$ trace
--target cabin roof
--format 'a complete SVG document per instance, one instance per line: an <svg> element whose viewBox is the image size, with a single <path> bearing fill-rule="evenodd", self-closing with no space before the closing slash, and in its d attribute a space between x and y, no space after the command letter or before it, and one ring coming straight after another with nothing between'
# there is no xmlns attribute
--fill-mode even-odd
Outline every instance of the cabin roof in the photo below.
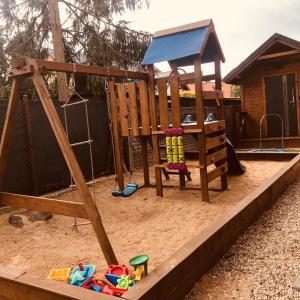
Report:
<svg viewBox="0 0 300 300"><path fill-rule="evenodd" d="M154 33L152 41L144 57L142 64L152 64L165 61L175 61L178 67L182 66L193 65L193 58L195 54L201 54L202 62L209 62L214 61L216 55L220 55L223 62L225 61L224 56L214 29L213 21L210 19L198 22L159 31Z"/></svg>
<svg viewBox="0 0 300 300"><path fill-rule="evenodd" d="M275 33L243 61L236 67L227 74L223 79L226 83L234 84L238 84L240 80L242 75L258 60L263 59L269 59L282 56L294 55L295 54L300 53L300 42L286 36L282 35L278 33Z"/></svg>

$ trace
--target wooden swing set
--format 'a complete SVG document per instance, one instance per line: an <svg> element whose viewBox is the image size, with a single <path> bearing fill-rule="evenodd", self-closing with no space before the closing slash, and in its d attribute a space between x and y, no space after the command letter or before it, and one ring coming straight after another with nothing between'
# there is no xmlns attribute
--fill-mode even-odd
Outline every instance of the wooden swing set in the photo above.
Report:
<svg viewBox="0 0 300 300"><path fill-rule="evenodd" d="M206 21L206 42L200 52L191 56L195 72L181 75L178 71L178 61L174 60L169 62L172 69L172 75L164 78L154 79L154 64L147 64L147 72L126 71L117 69L54 62L25 58L16 58L12 60L9 75L12 79L12 87L0 145L0 179L3 179L8 149L9 138L14 122L20 98L21 85L24 77L31 77L48 119L69 169L74 182L77 187L82 203L74 203L58 200L0 192L0 205L44 211L67 216L89 219L92 225L101 248L108 264L116 264L117 260L106 233L98 210L87 185L65 131L59 118L42 75L49 72L61 72L86 74L100 76L109 80L110 105L113 130L116 168L119 187L124 189L124 181L122 163L121 137L140 137L142 142L144 168L144 181L146 186L150 185L147 155L147 139L151 138L153 150L155 173L155 183L157 195L163 196L162 172L167 166L164 162L160 152L159 137L165 136L165 130L169 128L181 128L184 134L192 134L197 136L199 155L199 165L201 182L202 200L209 202L208 183L221 176L221 189L227 189L227 171L225 137L224 133L225 127L222 99L220 65L224 59L221 51L213 51L213 59L216 73L202 77L201 62L212 61L211 57L207 58L206 46L208 45L212 34L214 41L218 44L212 23ZM196 121L191 123L182 123L179 88L182 83L195 83ZM208 100L217 102L217 121L205 122L204 103ZM212 92L202 92L202 81L215 80L216 90ZM185 186L184 173L179 171L181 188ZM167 36L176 32L186 32L186 28L181 28L167 32ZM169 109L167 92L167 82L170 86L171 98ZM118 79L126 79L135 80L124 84L114 82ZM195 24L192 28L203 28L203 22ZM209 172L207 167L213 165L217 166ZM158 36L165 36L164 32Z"/></svg>

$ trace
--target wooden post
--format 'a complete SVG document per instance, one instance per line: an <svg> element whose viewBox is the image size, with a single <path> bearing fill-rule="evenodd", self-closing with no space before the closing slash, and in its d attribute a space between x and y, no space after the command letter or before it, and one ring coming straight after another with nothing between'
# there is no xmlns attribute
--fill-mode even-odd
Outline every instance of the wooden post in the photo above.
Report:
<svg viewBox="0 0 300 300"><path fill-rule="evenodd" d="M21 87L22 79L18 78L14 78L12 83L12 87L9 100L7 109L6 116L2 133L0 145L0 183L2 183L5 170L8 152L8 148L9 136L12 130L14 123L18 107L18 103L20 99Z"/></svg>
<svg viewBox="0 0 300 300"><path fill-rule="evenodd" d="M115 165L117 175L118 185L121 190L125 189L124 188L124 180L122 164L122 153L120 137L119 130L118 111L117 110L116 100L115 87L114 82L110 81L109 84L109 95L111 114L111 119L113 130L113 139L114 143L113 147L114 147L115 162L116 166Z"/></svg>
<svg viewBox="0 0 300 300"><path fill-rule="evenodd" d="M209 201L208 187L207 172L206 149L205 129L204 122L204 109L202 97L202 80L201 59L201 55L196 55L194 59L195 84L195 92L197 123L198 127L202 129L202 132L198 134L199 161L200 167L201 190L202 192L202 201L210 202Z"/></svg>
<svg viewBox="0 0 300 300"><path fill-rule="evenodd" d="M27 95L23 95L22 100L23 100L24 110L24 117L26 129L27 137L27 142L30 160L31 172L34 194L37 195L39 194L38 187L37 177L36 173L37 169L33 148L32 129L31 122L31 118L29 104L28 96Z"/></svg>
<svg viewBox="0 0 300 300"><path fill-rule="evenodd" d="M148 136L141 136L142 152L143 168L144 180L144 184L145 186L149 186L150 185L149 172L148 155L147 146L147 142Z"/></svg>
<svg viewBox="0 0 300 300"><path fill-rule="evenodd" d="M52 34L54 51L55 61L64 63L65 61L64 45L62 35L61 25L58 4L58 0L48 0L48 6L50 21L50 23ZM59 100L61 101L65 101L69 98L69 93L66 73L57 72L57 80Z"/></svg>
<svg viewBox="0 0 300 300"><path fill-rule="evenodd" d="M148 65L148 90L149 94L150 114L152 130L157 130L156 108L155 88L154 77L154 66L152 65ZM160 162L160 153L158 137L157 135L152 135L153 154L154 164L158 165ZM156 192L158 196L163 196L162 178L161 169L160 167L155 167Z"/></svg>
<svg viewBox="0 0 300 300"><path fill-rule="evenodd" d="M221 59L217 56L215 59L214 63L215 67L215 76L216 74L215 86L216 90L222 90L221 71ZM219 103L217 103L217 109L218 119L223 120L221 119L225 120L224 116L224 112L223 99L219 99ZM225 190L226 189L228 184L227 181L227 176L228 175L224 174L222 175L221 176L221 188Z"/></svg>
<svg viewBox="0 0 300 300"><path fill-rule="evenodd" d="M36 62L32 60L28 60L34 67L34 72L32 76L32 79L48 119L61 149L63 155L71 173L74 181L78 189L79 194L83 201L85 208L95 232L99 243L108 264L117 264L117 260L114 253L111 245L106 233L97 207L93 200L73 151L69 143L65 132L56 110L54 106L50 95Z"/></svg>

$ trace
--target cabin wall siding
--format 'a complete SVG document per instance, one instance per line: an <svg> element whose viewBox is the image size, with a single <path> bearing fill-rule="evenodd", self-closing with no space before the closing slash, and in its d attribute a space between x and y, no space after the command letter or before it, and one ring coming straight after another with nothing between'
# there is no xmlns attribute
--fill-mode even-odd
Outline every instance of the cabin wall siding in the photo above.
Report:
<svg viewBox="0 0 300 300"><path fill-rule="evenodd" d="M296 79L296 102L297 108L298 130L298 136L300 131L300 103L299 99L300 91L300 85L299 81L300 77L300 57L298 57L293 60L284 61L284 60L271 64L269 61L268 64L254 65L244 76L243 80L241 80L242 96L242 109L247 113L244 131L244 138L255 138L259 137L259 123L262 115L266 114L266 108L264 90L264 77L268 76L281 75L295 73ZM267 131L265 125L263 127L263 135L265 136Z"/></svg>

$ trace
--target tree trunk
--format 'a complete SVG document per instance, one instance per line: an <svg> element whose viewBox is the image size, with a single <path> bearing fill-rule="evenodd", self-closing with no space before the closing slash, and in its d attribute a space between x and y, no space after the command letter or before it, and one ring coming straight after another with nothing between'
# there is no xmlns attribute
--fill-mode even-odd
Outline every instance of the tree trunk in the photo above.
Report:
<svg viewBox="0 0 300 300"><path fill-rule="evenodd" d="M65 62L64 49L64 45L62 37L62 33L60 19L58 3L58 0L48 0L48 7L50 19L50 23L52 34L54 51L55 61L60 62ZM66 101L69 96L68 86L66 73L62 73L58 72L57 75L58 93L60 101Z"/></svg>

